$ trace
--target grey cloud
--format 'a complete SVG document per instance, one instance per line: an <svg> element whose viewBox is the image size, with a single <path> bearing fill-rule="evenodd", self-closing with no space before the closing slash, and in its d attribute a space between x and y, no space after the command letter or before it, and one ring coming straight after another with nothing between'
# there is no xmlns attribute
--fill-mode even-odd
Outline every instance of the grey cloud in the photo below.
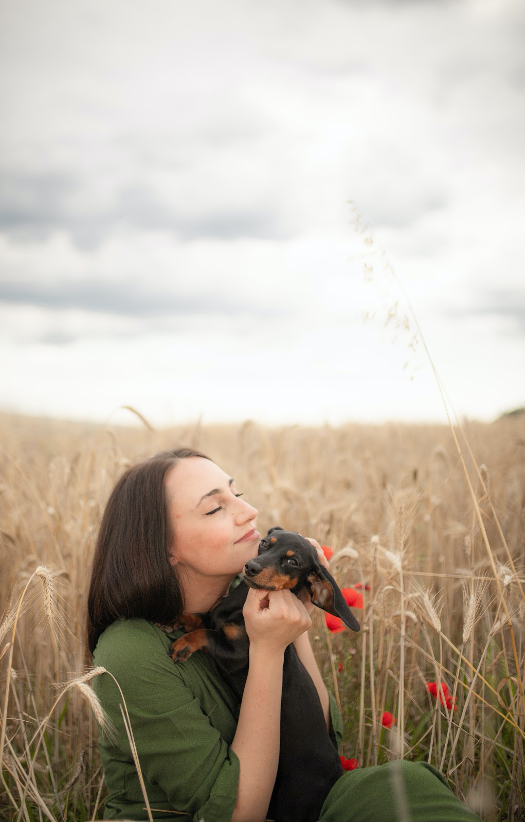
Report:
<svg viewBox="0 0 525 822"><path fill-rule="evenodd" d="M228 206L226 201L221 211L209 210L205 207L191 214L171 208L160 199L151 187L140 185L131 185L122 189L118 194L116 212L120 221L129 227L137 229L162 229L171 231L183 240L193 240L198 238L232 240L248 237L262 239L283 239L291 235L280 222L277 207L265 207L256 203L248 203L242 208Z"/></svg>
<svg viewBox="0 0 525 822"><path fill-rule="evenodd" d="M60 329L41 332L24 329L18 337L17 342L22 345L35 343L50 347L63 347L85 339L94 340L111 340L130 341L139 338L145 339L154 335L165 335L171 337L189 333L198 334L209 331L211 327L215 328L218 334L222 334L226 322L228 329L228 333L241 344L253 334L254 316L247 313L232 316L205 314L201 309L199 314L185 316L147 317L135 322L130 327L98 327L94 326L81 328L74 332ZM284 316L282 312L272 312L264 309L258 313L257 320L266 323L270 323L273 329ZM203 307L204 312L208 309Z"/></svg>
<svg viewBox="0 0 525 822"><path fill-rule="evenodd" d="M379 199L368 207L367 212L371 225L379 227L384 226L396 228L407 228L422 218L426 213L445 208L448 203L447 198L437 192L424 194L422 191L422 196L411 199L401 196L397 202L385 199Z"/></svg>
<svg viewBox="0 0 525 822"><path fill-rule="evenodd" d="M44 241L54 232L61 231L70 235L76 244L83 248L91 248L104 240L113 223L103 206L97 205L90 209L88 198L84 191L81 172L75 174L62 170L51 169L32 172L12 169L1 169L0 174L0 233L21 244Z"/></svg>
<svg viewBox="0 0 525 822"><path fill-rule="evenodd" d="M90 202L89 192L83 190L83 179L64 172L51 171L32 174L11 171L2 173L0 181L0 232L19 242L38 241L59 230L69 235L77 246L86 250L96 247L120 230L168 231L184 241L196 238L230 240L249 238L281 240L294 233L282 222L278 207L247 201L242 207L228 205L226 191L224 204L220 210L208 209L204 204L199 208L198 198L185 209L181 204L171 205L165 202L153 186L131 183L115 188L111 203ZM176 189L176 175L172 183Z"/></svg>
<svg viewBox="0 0 525 822"><path fill-rule="evenodd" d="M355 200L366 219L372 228L385 227L390 227L398 229L406 229L412 226L428 213L447 208L450 202L450 196L443 190L436 188L434 183L430 183L425 187L419 186L414 178L414 173L407 172L404 187L402 183L404 174L401 169L396 170L395 161L392 168L386 169L384 178L378 180L371 177L372 182L367 188L364 184L356 193Z"/></svg>
<svg viewBox="0 0 525 822"><path fill-rule="evenodd" d="M30 341L50 346L63 346L74 342L78 339L78 335L74 335L71 333L57 331L55 332L50 332L39 336L31 337Z"/></svg>
<svg viewBox="0 0 525 822"><path fill-rule="evenodd" d="M78 189L78 182L70 175L64 172L47 171L41 172L16 172L4 169L0 174L0 225L6 233L19 230L33 230L40 231L59 226L66 218L67 199Z"/></svg>
<svg viewBox="0 0 525 822"><path fill-rule="evenodd" d="M227 240L234 240L248 237L257 239L276 240L283 240L291 237L295 233L279 222L278 216L273 209L257 208L243 210L229 209L202 214L199 218L188 221L179 221L179 233L182 239L212 238Z"/></svg>
<svg viewBox="0 0 525 822"><path fill-rule="evenodd" d="M132 280L121 284L106 282L81 280L76 282L64 281L57 283L44 283L35 281L13 282L0 282L0 301L12 305L21 305L62 310L75 309L98 313L114 314L126 317L155 317L199 315L225 315L233 317L248 314L263 316L273 316L281 313L276 309L262 309L247 300L235 299L218 291L211 294L196 293L192 296L175 294L164 288L145 288Z"/></svg>
<svg viewBox="0 0 525 822"><path fill-rule="evenodd" d="M502 289L500 290L488 290L477 296L476 303L470 309L454 311L447 311L446 315L451 317L460 316L490 316L499 318L506 321L506 332L525 336L525 290L511 289Z"/></svg>
<svg viewBox="0 0 525 822"><path fill-rule="evenodd" d="M489 291L485 306L478 311L478 313L488 315L497 316L509 321L512 325L513 329L521 335L525 333L525 290L510 290Z"/></svg>

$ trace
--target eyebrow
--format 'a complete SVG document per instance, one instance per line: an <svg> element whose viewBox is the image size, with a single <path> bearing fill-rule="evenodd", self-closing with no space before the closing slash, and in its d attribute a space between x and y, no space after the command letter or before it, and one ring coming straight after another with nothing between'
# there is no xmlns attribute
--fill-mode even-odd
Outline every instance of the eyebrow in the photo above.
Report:
<svg viewBox="0 0 525 822"><path fill-rule="evenodd" d="M223 493L223 489L216 488L203 495L195 507L198 508L202 501L212 496ZM230 478L228 482L228 487L231 487L235 479Z"/></svg>

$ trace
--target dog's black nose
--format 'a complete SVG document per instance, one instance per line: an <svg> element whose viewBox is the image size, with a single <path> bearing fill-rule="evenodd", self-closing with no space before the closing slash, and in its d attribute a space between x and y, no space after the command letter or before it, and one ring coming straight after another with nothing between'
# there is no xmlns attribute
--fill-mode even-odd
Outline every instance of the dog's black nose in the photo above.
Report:
<svg viewBox="0 0 525 822"><path fill-rule="evenodd" d="M259 563L254 559L247 561L244 567L244 574L249 577L258 575L262 569Z"/></svg>

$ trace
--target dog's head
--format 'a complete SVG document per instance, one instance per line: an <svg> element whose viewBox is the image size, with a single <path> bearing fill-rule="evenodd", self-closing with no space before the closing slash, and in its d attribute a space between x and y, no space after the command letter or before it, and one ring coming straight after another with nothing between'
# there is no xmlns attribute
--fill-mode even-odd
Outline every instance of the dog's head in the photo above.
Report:
<svg viewBox="0 0 525 822"><path fill-rule="evenodd" d="M310 542L296 532L286 531L278 527L269 529L267 536L261 541L257 557L247 562L242 573L248 585L268 590L290 589L294 593L306 588L314 604L331 614L342 619L345 624L354 631L360 631L359 624L346 603L337 584L329 572L319 561L317 551Z"/></svg>

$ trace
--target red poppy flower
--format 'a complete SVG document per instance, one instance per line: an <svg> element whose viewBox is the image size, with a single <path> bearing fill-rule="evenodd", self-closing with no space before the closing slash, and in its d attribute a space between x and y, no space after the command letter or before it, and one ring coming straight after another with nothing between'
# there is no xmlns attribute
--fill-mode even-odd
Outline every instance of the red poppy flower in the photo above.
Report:
<svg viewBox="0 0 525 822"><path fill-rule="evenodd" d="M389 728L396 724L397 720L389 711L384 711L381 717L381 723L384 727Z"/></svg>
<svg viewBox="0 0 525 822"><path fill-rule="evenodd" d="M355 590L355 588L343 588L341 591L346 602L350 607L354 607L358 608L363 609L364 606L363 595Z"/></svg>
<svg viewBox="0 0 525 822"><path fill-rule="evenodd" d="M371 590L371 586L366 584L363 586L363 585L360 581L353 586L355 590L362 590L363 588L364 587L364 590L367 591Z"/></svg>
<svg viewBox="0 0 525 822"><path fill-rule="evenodd" d="M322 544L321 548L327 560L330 560L334 553L333 548L332 550L329 546L323 545Z"/></svg>
<svg viewBox="0 0 525 822"><path fill-rule="evenodd" d="M442 704L445 704L445 699L449 694L449 690L447 685L444 681L439 684L439 697ZM438 683L434 682L427 682L427 688L431 695L437 698L438 694Z"/></svg>
<svg viewBox="0 0 525 822"><path fill-rule="evenodd" d="M359 767L358 759L352 758L348 759L342 756L340 758L342 766L345 771L350 771L355 769Z"/></svg>
<svg viewBox="0 0 525 822"><path fill-rule="evenodd" d="M457 710L456 700L450 693L447 685L444 681L439 684L439 700L441 704L445 706L450 710ZM438 683L434 682L427 682L427 688L431 695L437 698L438 696Z"/></svg>
<svg viewBox="0 0 525 822"><path fill-rule="evenodd" d="M341 673L343 670L343 664L344 663L340 662L337 669L338 673Z"/></svg>
<svg viewBox="0 0 525 822"><path fill-rule="evenodd" d="M326 612L325 613L325 620L327 628L329 629L331 633L338 633L344 631L346 627L340 618Z"/></svg>

